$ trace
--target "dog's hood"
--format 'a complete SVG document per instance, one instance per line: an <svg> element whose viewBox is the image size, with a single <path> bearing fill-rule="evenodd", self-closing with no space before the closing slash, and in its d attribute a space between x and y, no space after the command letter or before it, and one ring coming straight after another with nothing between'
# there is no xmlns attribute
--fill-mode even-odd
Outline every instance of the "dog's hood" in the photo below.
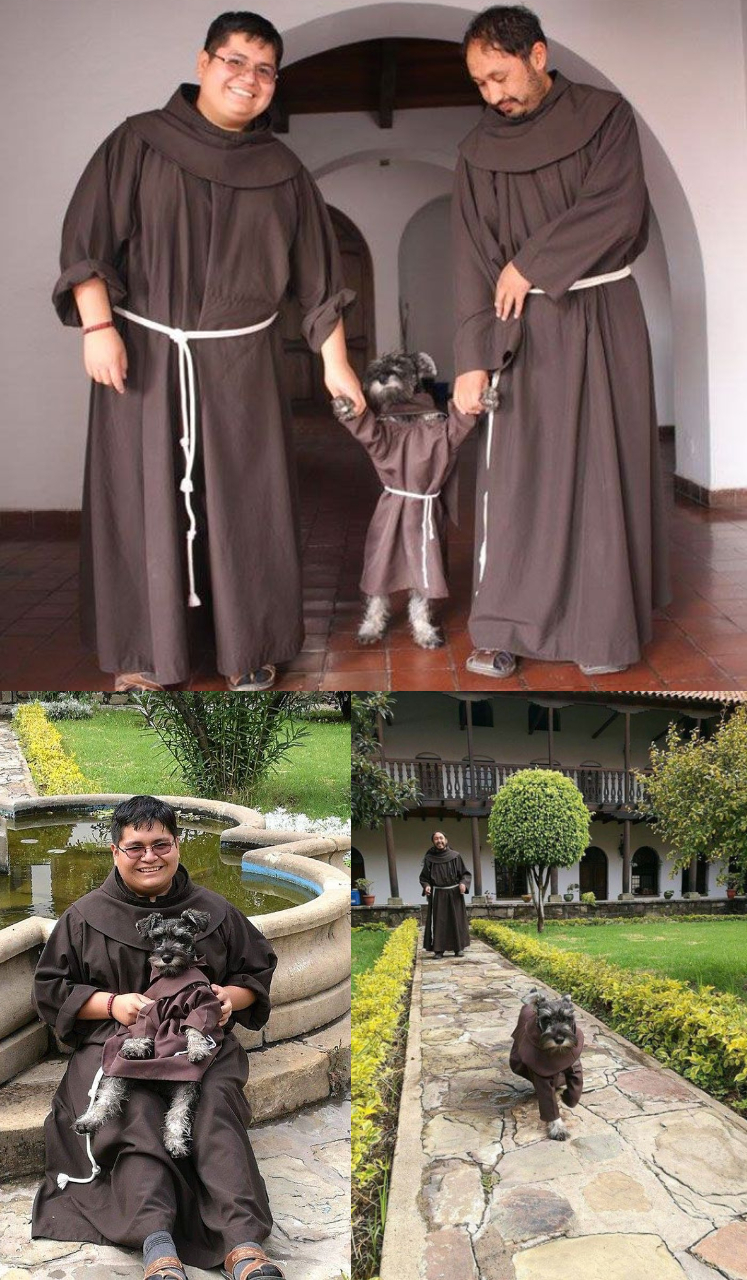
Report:
<svg viewBox="0 0 747 1280"><path fill-rule="evenodd" d="M534 1074L549 1077L570 1068L580 1058L584 1045L583 1031L577 1026L577 1044L562 1052L551 1054L541 1048L539 1031L535 1007L531 1005L524 1005L520 1013L518 1023L512 1034L520 1058Z"/></svg>

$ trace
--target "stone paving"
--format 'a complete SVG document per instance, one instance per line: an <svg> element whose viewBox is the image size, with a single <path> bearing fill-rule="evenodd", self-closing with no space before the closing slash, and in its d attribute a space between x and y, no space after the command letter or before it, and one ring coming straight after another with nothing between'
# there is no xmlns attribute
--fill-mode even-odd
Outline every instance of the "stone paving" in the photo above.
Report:
<svg viewBox="0 0 747 1280"><path fill-rule="evenodd" d="M33 782L25 759L10 725L6 722L0 722L0 802L4 799L15 800L36 797L38 793Z"/></svg>
<svg viewBox="0 0 747 1280"><path fill-rule="evenodd" d="M268 1254L280 1262L289 1280L346 1280L350 1271L350 1099L324 1101L281 1120L251 1128L251 1140L267 1187L276 1225L265 1245ZM39 1178L0 1183L0 1279L10 1280L142 1280L142 1255L126 1249L29 1238L31 1209ZM209 1271L186 1266L188 1280L211 1280L221 1274L220 1268Z"/></svg>
<svg viewBox="0 0 747 1280"><path fill-rule="evenodd" d="M482 942L474 940L463 958L437 960L420 950L416 966L405 1075L380 1280L590 1280L713 1280L714 1275L747 1280L747 1123L581 1010L576 1017L584 1032L584 1093L577 1109L560 1108L571 1135L565 1143L548 1140L530 1084L510 1072L509 1049L522 995L541 983L517 969Z"/></svg>

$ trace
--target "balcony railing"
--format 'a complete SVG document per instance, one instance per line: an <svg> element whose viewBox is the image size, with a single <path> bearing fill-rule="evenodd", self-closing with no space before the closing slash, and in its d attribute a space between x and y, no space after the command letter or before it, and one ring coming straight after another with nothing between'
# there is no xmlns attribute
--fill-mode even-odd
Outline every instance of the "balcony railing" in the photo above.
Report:
<svg viewBox="0 0 747 1280"><path fill-rule="evenodd" d="M444 760L411 758L407 759L387 759L385 769L396 782L415 778L425 803L463 802L469 800L487 800L497 793L511 775L526 767L548 768L549 765L522 765L475 761L472 769L468 763ZM589 807L618 806L625 804L625 770L581 765L572 767L552 766L555 770L570 778L577 785ZM645 788L631 771L629 797L631 803L643 800Z"/></svg>

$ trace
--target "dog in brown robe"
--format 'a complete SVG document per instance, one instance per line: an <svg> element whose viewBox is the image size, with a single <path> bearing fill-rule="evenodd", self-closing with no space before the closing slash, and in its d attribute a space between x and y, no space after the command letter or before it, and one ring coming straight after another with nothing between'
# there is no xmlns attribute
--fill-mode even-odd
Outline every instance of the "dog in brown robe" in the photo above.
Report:
<svg viewBox="0 0 747 1280"><path fill-rule="evenodd" d="M205 974L196 966L205 960L196 954L195 936L206 931L210 920L208 913L189 909L174 919L166 919L156 911L136 923L137 932L155 942L151 962L153 981L144 994L152 999L150 1004L142 1008L135 1023L116 1032L104 1043L101 1081L86 1112L76 1119L73 1128L79 1134L92 1134L123 1107L129 1094L129 1078L148 1083L171 1098L163 1129L164 1147L175 1158L187 1156L191 1145L191 1122L200 1094L200 1080L218 1052L224 1035L218 1025L222 1009Z"/></svg>
<svg viewBox="0 0 747 1280"><path fill-rule="evenodd" d="M535 1089L541 1119L548 1124L548 1136L552 1139L562 1141L568 1137L568 1130L560 1116L556 1091L562 1089L562 1100L570 1109L578 1104L583 1090L583 1076L580 1058L584 1043L583 1032L576 1027L574 1008L569 994L554 1000L534 988L523 1000L518 1022L512 1034L513 1041L509 1062L514 1073L530 1081Z"/></svg>

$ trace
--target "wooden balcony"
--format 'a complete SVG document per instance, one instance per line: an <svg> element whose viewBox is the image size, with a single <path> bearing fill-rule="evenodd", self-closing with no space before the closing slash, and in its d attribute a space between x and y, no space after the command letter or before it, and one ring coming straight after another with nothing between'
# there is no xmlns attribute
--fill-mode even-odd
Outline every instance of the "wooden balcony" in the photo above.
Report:
<svg viewBox="0 0 747 1280"><path fill-rule="evenodd" d="M385 769L396 782L415 778L422 796L419 804L411 807L436 806L459 808L470 801L482 802L486 813L490 801L511 775L526 767L552 768L570 778L580 790L588 807L594 811L613 812L625 808L625 770L591 765L565 766L544 764L522 765L475 760L473 769L466 761L414 758L386 760ZM629 797L631 806L644 799L644 789L639 779L631 771Z"/></svg>

